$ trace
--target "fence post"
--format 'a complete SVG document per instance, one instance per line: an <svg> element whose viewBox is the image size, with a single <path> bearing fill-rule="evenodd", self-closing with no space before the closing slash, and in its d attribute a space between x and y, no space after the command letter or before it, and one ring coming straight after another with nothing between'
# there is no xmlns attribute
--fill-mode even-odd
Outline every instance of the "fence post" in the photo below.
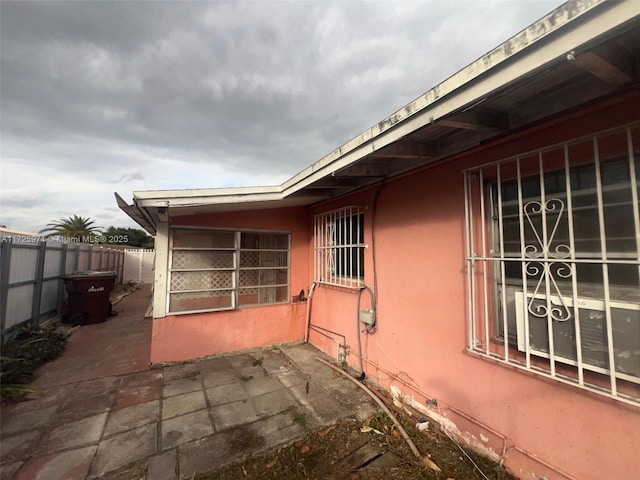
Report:
<svg viewBox="0 0 640 480"><path fill-rule="evenodd" d="M4 338L4 336L6 321L8 293L10 261L11 255L11 240L9 237L8 241L2 241L0 244L0 332Z"/></svg>
<svg viewBox="0 0 640 480"><path fill-rule="evenodd" d="M138 276L138 283L140 284L142 283L143 267L143 257L144 257L143 253L143 249L139 249L141 250L138 250L139 263Z"/></svg>
<svg viewBox="0 0 640 480"><path fill-rule="evenodd" d="M125 259L125 252L121 251L118 256L118 265L119 279L119 283L122 284L124 283L124 279Z"/></svg>
<svg viewBox="0 0 640 480"><path fill-rule="evenodd" d="M62 314L63 303L64 297L64 278L66 275L66 260L68 249L68 244L64 243L63 242L61 250L61 256L59 270L58 296L57 314L59 315Z"/></svg>
<svg viewBox="0 0 640 480"><path fill-rule="evenodd" d="M46 250L47 245L46 241L41 240L39 243L38 255L37 260L35 276L35 281L32 302L31 325L37 327L40 325L40 311L43 279Z"/></svg>

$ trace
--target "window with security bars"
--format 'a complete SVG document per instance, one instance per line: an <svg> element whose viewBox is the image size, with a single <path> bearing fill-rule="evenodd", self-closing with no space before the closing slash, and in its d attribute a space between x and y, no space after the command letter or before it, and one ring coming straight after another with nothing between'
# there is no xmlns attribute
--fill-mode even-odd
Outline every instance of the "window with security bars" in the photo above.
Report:
<svg viewBox="0 0 640 480"><path fill-rule="evenodd" d="M546 376L634 404L640 402L640 130L638 124L481 166L465 172L469 309L469 350Z"/></svg>
<svg viewBox="0 0 640 480"><path fill-rule="evenodd" d="M364 211L358 206L349 206L314 216L314 280L318 283L351 288L361 288L364 278L364 250L366 246L364 242Z"/></svg>
<svg viewBox="0 0 640 480"><path fill-rule="evenodd" d="M289 296L289 234L285 233L230 231L188 228L173 228L171 238L169 296L169 313L181 313L232 309L237 307L283 303L288 302Z"/></svg>

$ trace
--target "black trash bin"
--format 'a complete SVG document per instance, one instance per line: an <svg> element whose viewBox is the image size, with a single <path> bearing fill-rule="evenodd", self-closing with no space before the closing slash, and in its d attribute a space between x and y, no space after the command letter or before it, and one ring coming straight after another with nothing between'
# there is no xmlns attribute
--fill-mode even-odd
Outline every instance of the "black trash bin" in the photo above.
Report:
<svg viewBox="0 0 640 480"><path fill-rule="evenodd" d="M114 289L116 282L116 276L115 272L93 271L75 272L63 278L68 296L68 305L64 321L73 325L83 325L104 322L110 314L111 308L109 298L110 292Z"/></svg>

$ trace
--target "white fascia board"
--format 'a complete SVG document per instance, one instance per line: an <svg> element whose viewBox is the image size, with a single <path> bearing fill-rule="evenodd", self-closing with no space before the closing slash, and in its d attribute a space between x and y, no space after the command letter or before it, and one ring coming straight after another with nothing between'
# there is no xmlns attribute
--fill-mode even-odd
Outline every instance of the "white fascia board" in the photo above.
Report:
<svg viewBox="0 0 640 480"><path fill-rule="evenodd" d="M632 0L617 2L606 2L602 0L586 0L575 2L567 2L540 20L502 44L389 117L375 125L295 176L283 184L285 197L302 188L347 166L369 154L396 141L422 127L464 107L477 103L501 87L540 69L545 65L565 56L570 52L593 40L603 33L616 28L640 15L640 1ZM570 24L596 7L603 8L597 15L583 23ZM552 33L557 34L538 49L535 44Z"/></svg>
<svg viewBox="0 0 640 480"><path fill-rule="evenodd" d="M278 200L283 198L281 186L268 186L264 187L245 187L206 189L142 191L134 192L134 199L136 204L141 207L167 207L219 203L238 203L250 201L263 201Z"/></svg>

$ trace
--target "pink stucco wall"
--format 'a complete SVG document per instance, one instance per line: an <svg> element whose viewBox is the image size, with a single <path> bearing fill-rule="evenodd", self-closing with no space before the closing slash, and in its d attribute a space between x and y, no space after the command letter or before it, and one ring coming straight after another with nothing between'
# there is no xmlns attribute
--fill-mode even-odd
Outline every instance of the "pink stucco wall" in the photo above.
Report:
<svg viewBox="0 0 640 480"><path fill-rule="evenodd" d="M504 458L505 465L522 478L562 479L561 470L580 480L635 478L637 452L640 447L640 409L465 353L466 330L463 169L636 120L640 93L577 112L547 124L522 132L425 169L308 210L301 208L176 217L173 224L291 231L291 296L308 287L314 278L310 220L314 214L348 205L366 206L365 258L366 282L373 286L373 255L375 250L378 293L378 331L373 335L362 335L362 349L367 376L386 388L394 386L432 412L443 423L478 448ZM174 316L153 320L152 362L182 360L263 345L299 340L304 338L306 303L243 308L232 311ZM344 335L351 350L348 362L356 368L357 292L322 286L314 291L311 322ZM310 341L335 357L337 344L311 330ZM438 399L438 407L426 407L426 398ZM375 237L371 230L376 195ZM365 295L363 307L369 307Z"/></svg>
<svg viewBox="0 0 640 480"><path fill-rule="evenodd" d="M444 163L387 183L379 190L375 218L375 245L370 231L373 201L378 187L317 207L313 214L350 204L367 206L366 228L365 281L373 287L373 252L375 247L378 293L378 332L362 337L366 374L386 388L393 385L425 406L426 398L436 398L440 407L431 407L432 413L476 446L500 456L505 451L505 465L522 478L566 478L557 471L568 472L574 479L633 478L637 475L637 454L640 447L640 409L505 366L465 353L467 320L465 296L464 198L462 172L465 168L636 120L640 98L637 94L621 102L582 111L493 145L480 148ZM351 348L349 363L356 368L357 293L321 286L314 291L311 322L343 334ZM335 357L335 344L311 330L310 341Z"/></svg>
<svg viewBox="0 0 640 480"><path fill-rule="evenodd" d="M282 304L239 308L235 310L170 316L153 320L151 363L186 360L210 355L255 347L301 340L304 335L306 304L302 303ZM172 218L172 225L197 226L237 229L245 228L284 231L291 232L290 270L290 298L308 287L309 216L306 208L283 208L248 212L184 216Z"/></svg>

